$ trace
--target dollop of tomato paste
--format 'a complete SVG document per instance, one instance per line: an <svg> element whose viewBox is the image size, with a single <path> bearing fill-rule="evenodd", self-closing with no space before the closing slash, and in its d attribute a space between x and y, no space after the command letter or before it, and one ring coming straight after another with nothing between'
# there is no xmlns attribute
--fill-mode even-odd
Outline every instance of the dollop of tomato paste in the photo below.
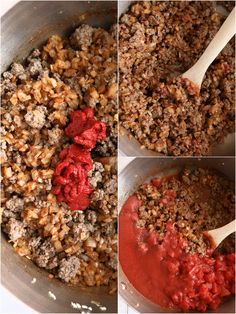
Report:
<svg viewBox="0 0 236 314"><path fill-rule="evenodd" d="M52 193L56 195L58 201L67 203L71 210L84 210L88 207L90 202L89 197L93 190L88 179L88 173L93 167L90 150L95 146L97 141L105 139L106 135L106 123L95 120L92 108L86 108L80 111L75 111L71 113L71 121L64 133L69 137L73 139L75 143L62 150L59 156L60 160L55 168L53 179L53 186Z"/></svg>
<svg viewBox="0 0 236 314"><path fill-rule="evenodd" d="M221 302L223 297L227 296L235 292L235 253L212 257L212 251L209 251L204 255L186 253L184 249L187 245L187 241L182 236L175 228L173 223L168 222L166 226L166 233L163 241L159 244L157 231L151 232L144 228L137 227L138 209L142 204L136 195L132 195L126 202L121 211L119 218L119 257L122 269L133 286L148 299L164 308L173 309L179 308L184 311L188 311L195 310L204 312L208 309L216 309ZM169 193L168 197L175 196Z"/></svg>
<svg viewBox="0 0 236 314"><path fill-rule="evenodd" d="M81 145L85 148L90 149L94 148L98 140L104 140L106 137L106 126L104 122L98 121L94 119L94 114L92 108L87 107L82 110L78 110L71 113L71 121L65 130L65 134L70 138L72 138L75 143Z"/></svg>

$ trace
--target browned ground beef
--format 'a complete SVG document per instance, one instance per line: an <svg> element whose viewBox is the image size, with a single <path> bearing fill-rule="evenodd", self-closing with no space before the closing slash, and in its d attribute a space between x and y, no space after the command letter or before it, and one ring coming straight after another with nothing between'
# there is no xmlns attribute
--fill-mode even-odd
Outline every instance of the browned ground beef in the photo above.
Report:
<svg viewBox="0 0 236 314"><path fill-rule="evenodd" d="M234 182L230 181L226 178L211 170L199 168L186 168L179 174L170 178L163 178L161 185L157 187L150 183L146 183L140 186L136 193L139 199L142 200L142 205L138 210L139 217L138 226L148 228L150 231L157 230L159 239L163 239L166 229L166 223L170 221L174 223L179 232L187 239L188 243L186 250L189 252L196 252L204 254L209 244L202 232L207 230L211 230L222 226L233 220L235 215ZM232 235L223 241L219 249L223 252L234 252L234 236ZM167 195L174 195L173 199Z"/></svg>
<svg viewBox="0 0 236 314"><path fill-rule="evenodd" d="M117 232L116 228L117 212L116 206L117 198L117 176L115 156L117 147L116 58L116 36L114 27L109 31L82 24L69 38L51 37L41 50L35 49L27 59L25 64L13 63L8 71L3 74L1 88L2 101L1 138L0 144L1 150L0 160L2 168L2 225L15 249L20 255L28 257L40 267L46 268L50 273L66 282L86 286L108 285L111 293L116 290L116 276ZM59 158L59 153L69 142L63 131L69 120L70 112L86 106L93 107L96 119L106 122L107 128L107 139L96 146L92 152L93 158L97 157L93 169L89 175L89 179L94 189L92 194L90 207L84 211L72 211L63 203L58 204L55 197L51 192L53 172Z"/></svg>
<svg viewBox="0 0 236 314"><path fill-rule="evenodd" d="M167 105L163 105L163 95L160 94L160 90L171 78L176 77L183 73L193 65L201 55L222 24L223 19L215 10L213 2L207 1L166 1L158 2L140 1L130 6L128 10L120 19L119 37L120 57L119 61L120 77L120 117L121 125L131 133L140 143L143 147L169 155L206 155L211 147L215 144L223 141L225 135L234 131L234 97L235 89L234 66L234 41L232 40L224 49L209 68L203 81L199 98L196 105L187 98L173 106L170 113ZM180 91L177 87L176 93Z"/></svg>
<svg viewBox="0 0 236 314"><path fill-rule="evenodd" d="M188 80L180 77L172 79L170 82L159 84L153 94L159 106L152 106L150 112L152 115L152 122L148 131L154 127L160 129L159 138L156 143L161 151L166 154L177 155L187 155L193 145L196 155L206 154L208 150L208 141L205 133L202 129L202 125L204 122L205 117L200 113L205 111L199 97L199 88ZM194 133L197 137L193 139L190 133ZM224 119L224 115L222 113L222 119ZM209 125L209 130L213 126ZM161 115L161 119L157 119L160 117Z"/></svg>

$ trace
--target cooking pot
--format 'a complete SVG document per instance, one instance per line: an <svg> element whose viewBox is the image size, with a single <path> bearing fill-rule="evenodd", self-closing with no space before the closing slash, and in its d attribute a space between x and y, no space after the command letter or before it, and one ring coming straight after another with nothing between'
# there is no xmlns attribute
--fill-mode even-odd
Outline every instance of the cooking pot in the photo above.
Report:
<svg viewBox="0 0 236 314"><path fill-rule="evenodd" d="M163 156L163 154L143 148L141 150L141 144L126 130L122 127L120 127L119 146L119 154L122 156L135 156L133 157L142 156ZM215 156L235 156L235 134L231 133L226 136L223 144L218 144L211 148L208 155ZM129 1L123 0L118 2L118 13L120 17L126 11L130 4L135 1ZM222 6L218 5L216 1L216 10L222 14L226 16L228 13Z"/></svg>
<svg viewBox="0 0 236 314"><path fill-rule="evenodd" d="M137 189L140 184L149 179L156 176L161 176L170 175L171 173L175 173L185 166L192 167L208 167L217 170L233 181L235 177L235 159L233 158L176 158L164 158L146 157L142 158L140 157L135 159L124 168L119 175L119 209L121 209L128 196L132 194ZM123 272L120 265L119 274L119 294L124 298L127 303L140 313L161 313L172 312L163 309L145 298L133 287ZM223 313L235 313L235 302L234 297L231 297L222 303L216 311L212 311L210 312Z"/></svg>
<svg viewBox="0 0 236 314"><path fill-rule="evenodd" d="M40 47L52 34L65 35L69 34L79 25L85 23L98 27L107 28L116 22L117 12L117 5L116 1L22 1L18 3L3 16L1 22L2 37L1 40L1 68L4 72L13 61L22 62L35 47ZM87 288L71 287L63 283L56 279L49 279L47 272L37 267L29 260L16 254L11 245L7 240L4 234L2 234L1 241L1 270L2 284L19 299L38 312L69 313L87 312L102 313L106 312L111 313L117 312L117 295L108 295L106 287L91 287Z"/></svg>

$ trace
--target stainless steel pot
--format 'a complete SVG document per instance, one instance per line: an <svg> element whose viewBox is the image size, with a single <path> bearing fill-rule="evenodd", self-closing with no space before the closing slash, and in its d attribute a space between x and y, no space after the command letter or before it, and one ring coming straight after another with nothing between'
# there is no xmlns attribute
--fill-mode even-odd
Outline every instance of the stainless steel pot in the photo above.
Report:
<svg viewBox="0 0 236 314"><path fill-rule="evenodd" d="M153 151L146 149L141 149L141 144L123 128L120 128L119 145L119 152L121 156L135 156L133 157L142 156L163 156L163 154ZM235 134L233 133L227 135L224 140L224 143L215 145L210 151L209 154L211 156L235 156ZM118 2L118 11L119 17L126 11L129 6L134 0L129 1L127 0L122 0ZM221 6L216 3L216 10L224 15L228 14L225 9Z"/></svg>
<svg viewBox="0 0 236 314"><path fill-rule="evenodd" d="M81 23L87 23L91 25L106 28L116 22L117 12L117 5L116 1L22 1L16 5L2 17L1 24L2 35L1 44L1 58L2 62L1 67L2 71L6 70L12 61L22 61L30 52L33 48L38 47L44 43L50 35L55 34L64 35L69 33ZM105 287L97 288L86 288L70 287L55 279L49 279L47 272L37 267L30 261L25 258L21 257L13 251L12 245L8 243L4 235L2 235L1 266L2 284L13 294L33 309L42 313L46 312L61 313L79 313L82 311L88 312L86 308L80 308L81 304L92 308L92 312L96 313L105 312L112 313L117 312L117 299L116 295L111 296L107 294ZM91 303L91 301L99 302L103 308Z"/></svg>
<svg viewBox="0 0 236 314"><path fill-rule="evenodd" d="M121 209L126 199L136 190L139 185L148 179L157 175L160 176L164 176L185 166L192 166L209 167L218 170L232 180L235 178L235 158L205 158L201 159L193 158L156 158L150 157L148 158L136 158L119 174L119 209ZM133 287L131 283L130 283L120 267L119 276L119 294L125 299L127 303L141 313L162 313L167 312L145 298L137 291ZM225 302L217 309L216 313L235 313L235 304L233 296Z"/></svg>

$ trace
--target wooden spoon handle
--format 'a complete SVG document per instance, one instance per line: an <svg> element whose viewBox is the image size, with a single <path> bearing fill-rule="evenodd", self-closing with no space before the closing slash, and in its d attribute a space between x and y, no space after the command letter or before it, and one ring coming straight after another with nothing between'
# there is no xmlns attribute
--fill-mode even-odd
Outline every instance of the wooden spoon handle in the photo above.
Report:
<svg viewBox="0 0 236 314"><path fill-rule="evenodd" d="M183 77L187 78L196 84L200 88L204 76L206 71L210 65L234 35L235 33L235 7L229 15L221 27L200 58L193 67L191 67L188 71L183 74Z"/></svg>
<svg viewBox="0 0 236 314"><path fill-rule="evenodd" d="M234 220L232 221L226 225L220 228L212 230L207 232L208 235L211 236L213 241L214 241L215 247L216 247L229 235L234 232L235 232L235 230L236 224L235 226L236 220Z"/></svg>

